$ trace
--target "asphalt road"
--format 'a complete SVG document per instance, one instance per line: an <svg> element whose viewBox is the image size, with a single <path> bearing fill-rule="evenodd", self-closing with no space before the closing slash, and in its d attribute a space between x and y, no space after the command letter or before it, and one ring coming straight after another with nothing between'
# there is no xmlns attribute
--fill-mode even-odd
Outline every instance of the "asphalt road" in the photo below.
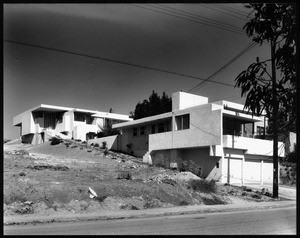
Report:
<svg viewBox="0 0 300 238"><path fill-rule="evenodd" d="M205 235L209 234L213 235L244 234L250 234L254 235L269 234L273 235L282 234L296 234L296 207L290 208L278 208L244 211L201 214L185 215L162 217L150 218L142 218L122 220L116 220L57 223L30 225L26 225L4 226L4 234L7 235L143 235L166 234L171 235L190 234Z"/></svg>

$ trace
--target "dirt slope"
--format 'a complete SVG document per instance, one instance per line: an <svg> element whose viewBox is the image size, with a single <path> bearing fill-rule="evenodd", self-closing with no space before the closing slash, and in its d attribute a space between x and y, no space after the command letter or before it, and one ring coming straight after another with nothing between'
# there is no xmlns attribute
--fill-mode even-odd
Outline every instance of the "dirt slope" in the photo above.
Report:
<svg viewBox="0 0 300 238"><path fill-rule="evenodd" d="M48 142L43 144L33 146L21 144L4 145L4 216L11 216L18 214L44 214L59 213L63 214L72 213L87 213L96 211L130 209L145 209L157 207L164 207L199 204L223 204L230 203L273 200L269 197L258 192L248 191L232 186L215 185L209 184L216 189L210 192L198 191L191 188L190 180L202 181L197 176L189 172L180 172L141 163L141 159L120 153L110 152L106 155L104 149L90 147L78 142L64 143L57 145L52 145ZM97 193L97 198L89 198L89 187Z"/></svg>

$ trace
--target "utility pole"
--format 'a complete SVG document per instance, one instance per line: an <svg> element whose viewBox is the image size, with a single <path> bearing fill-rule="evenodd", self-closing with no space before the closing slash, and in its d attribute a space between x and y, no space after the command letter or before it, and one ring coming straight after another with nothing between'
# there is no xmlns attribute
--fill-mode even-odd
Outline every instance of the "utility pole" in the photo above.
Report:
<svg viewBox="0 0 300 238"><path fill-rule="evenodd" d="M277 100L276 79L276 75L275 60L276 40L275 36L271 41L271 47L272 77L272 84L273 104L273 198L278 198L278 169L278 104Z"/></svg>

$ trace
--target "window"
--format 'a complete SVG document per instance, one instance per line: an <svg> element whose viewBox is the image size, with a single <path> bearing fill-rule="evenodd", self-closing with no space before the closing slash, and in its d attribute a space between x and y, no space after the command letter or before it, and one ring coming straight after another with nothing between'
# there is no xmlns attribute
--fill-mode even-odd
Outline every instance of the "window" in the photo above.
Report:
<svg viewBox="0 0 300 238"><path fill-rule="evenodd" d="M151 127L151 133L154 134L155 134L155 125L154 123Z"/></svg>
<svg viewBox="0 0 300 238"><path fill-rule="evenodd" d="M138 134L138 128L133 128L133 136L137 136Z"/></svg>
<svg viewBox="0 0 300 238"><path fill-rule="evenodd" d="M264 129L266 128L259 126L257 126L257 134L260 135L264 135Z"/></svg>
<svg viewBox="0 0 300 238"><path fill-rule="evenodd" d="M95 119L90 115L86 115L86 123L88 124L92 124L93 123L93 119Z"/></svg>
<svg viewBox="0 0 300 238"><path fill-rule="evenodd" d="M160 123L159 125L158 123L158 133L161 133L165 131L164 129L165 129L164 123Z"/></svg>
<svg viewBox="0 0 300 238"><path fill-rule="evenodd" d="M140 135L145 135L145 127L140 127Z"/></svg>
<svg viewBox="0 0 300 238"><path fill-rule="evenodd" d="M175 119L177 127L177 130L180 130L189 129L190 119L189 114L184 114L186 115L176 116Z"/></svg>
<svg viewBox="0 0 300 238"><path fill-rule="evenodd" d="M57 116L57 123L62 123L63 119L63 114L65 113L58 113Z"/></svg>
<svg viewBox="0 0 300 238"><path fill-rule="evenodd" d="M85 120L85 114L83 113L74 112L74 120L76 121L80 121L84 122Z"/></svg>

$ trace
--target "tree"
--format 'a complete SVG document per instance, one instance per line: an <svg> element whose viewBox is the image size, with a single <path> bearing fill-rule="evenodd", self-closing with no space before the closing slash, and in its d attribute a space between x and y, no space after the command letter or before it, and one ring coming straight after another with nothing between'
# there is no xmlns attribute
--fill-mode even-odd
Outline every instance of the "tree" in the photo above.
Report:
<svg viewBox="0 0 300 238"><path fill-rule="evenodd" d="M149 100L145 99L141 104L140 102L136 105L134 113L131 113L134 119L138 119L150 116L157 115L162 113L169 112L172 110L172 99L168 97L166 93L164 91L161 98L158 94L153 90L151 96L150 94Z"/></svg>
<svg viewBox="0 0 300 238"><path fill-rule="evenodd" d="M241 96L246 95L245 107L252 111L252 113L261 115L264 109L272 125L273 143L273 160L274 166L273 197L278 198L278 133L283 127L290 128L294 128L296 121L296 32L296 22L295 5L287 4L272 4L260 3L258 4L252 4L245 6L254 10L255 16L246 23L244 27L248 36L253 37L252 40L260 44L266 42L271 45L271 59L267 59L262 61L257 57L255 62L251 64L248 68L240 73L235 80L236 86L241 87Z"/></svg>
<svg viewBox="0 0 300 238"><path fill-rule="evenodd" d="M103 126L99 125L98 126L100 130L99 131L97 134L98 139L99 138L108 136L115 135L119 134L119 130L115 129L112 128L112 124L111 120L106 120L106 122Z"/></svg>

